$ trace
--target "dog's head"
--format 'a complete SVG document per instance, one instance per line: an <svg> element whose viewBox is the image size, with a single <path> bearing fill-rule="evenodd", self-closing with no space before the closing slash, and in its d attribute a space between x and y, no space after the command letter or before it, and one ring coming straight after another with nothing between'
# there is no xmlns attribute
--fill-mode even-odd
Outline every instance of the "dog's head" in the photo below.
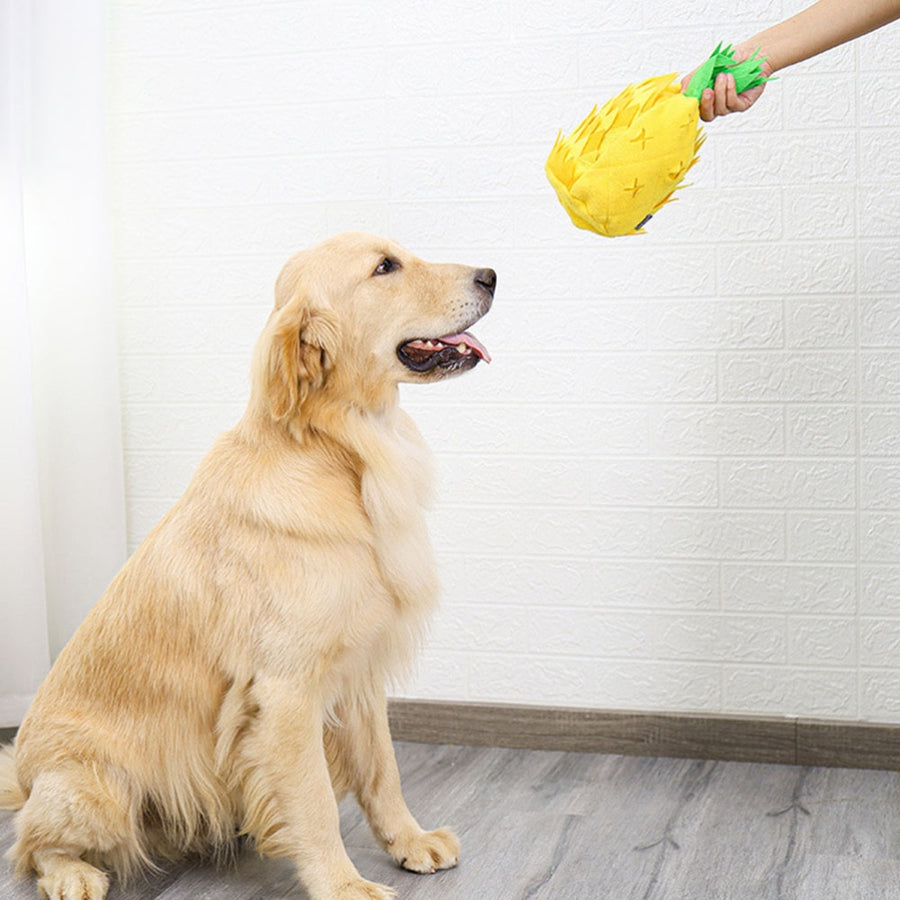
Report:
<svg viewBox="0 0 900 900"><path fill-rule="evenodd" d="M319 393L347 403L374 405L393 393L398 383L436 381L472 368L482 359L489 360L488 352L467 330L490 309L496 283L495 271L450 264L432 264L417 258L390 240L362 234L344 234L293 256L282 269L276 284L276 304L258 347L255 390L264 392L271 415L278 420L294 416L308 399Z"/></svg>

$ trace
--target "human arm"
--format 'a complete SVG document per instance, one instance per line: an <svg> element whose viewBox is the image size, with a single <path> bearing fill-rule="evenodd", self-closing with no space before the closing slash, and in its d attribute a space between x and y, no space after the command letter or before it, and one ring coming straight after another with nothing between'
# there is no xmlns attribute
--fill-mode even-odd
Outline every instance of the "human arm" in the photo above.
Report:
<svg viewBox="0 0 900 900"><path fill-rule="evenodd" d="M742 61L759 48L759 55L766 58L763 68L763 75L770 76L777 71L812 57L879 28L900 18L900 0L820 0L798 14L760 32L735 47L735 61ZM747 109L755 103L765 85L740 94L735 91L733 78L725 73L718 77L714 88L704 92L700 102L700 116L706 122L718 116ZM682 84L686 86L691 76L687 76Z"/></svg>
<svg viewBox="0 0 900 900"><path fill-rule="evenodd" d="M811 6L792 17L763 31L739 45L737 49L748 55L761 46L761 55L767 57L774 72L812 57L879 28L900 17L900 0L819 0Z"/></svg>

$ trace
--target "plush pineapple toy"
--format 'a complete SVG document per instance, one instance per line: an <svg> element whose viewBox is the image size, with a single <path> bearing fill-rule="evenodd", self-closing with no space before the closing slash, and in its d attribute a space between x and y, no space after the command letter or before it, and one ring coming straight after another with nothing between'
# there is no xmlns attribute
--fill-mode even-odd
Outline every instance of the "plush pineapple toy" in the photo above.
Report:
<svg viewBox="0 0 900 900"><path fill-rule="evenodd" d="M712 87L718 74L725 72L734 75L738 94L769 80L761 74L762 59L755 52L751 58L736 64L733 49L720 44L694 75L683 94L674 74L653 77L627 88L590 114L567 138L560 133L546 163L546 174L575 226L609 237L641 233L646 222L669 200L695 161L704 137L699 125L699 101L705 88Z"/></svg>

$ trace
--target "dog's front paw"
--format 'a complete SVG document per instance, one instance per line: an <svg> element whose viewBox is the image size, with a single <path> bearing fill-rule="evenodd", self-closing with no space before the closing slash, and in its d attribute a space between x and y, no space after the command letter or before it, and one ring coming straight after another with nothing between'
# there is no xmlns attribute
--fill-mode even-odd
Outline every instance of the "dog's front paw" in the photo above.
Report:
<svg viewBox="0 0 900 900"><path fill-rule="evenodd" d="M341 887L335 896L333 900L393 900L396 896L395 891L389 887L360 879L358 879Z"/></svg>
<svg viewBox="0 0 900 900"><path fill-rule="evenodd" d="M390 842L387 849L390 854L401 867L417 873L430 874L437 870L452 868L458 864L460 848L459 840L453 832L448 829L440 829L430 832L419 832L400 835Z"/></svg>
<svg viewBox="0 0 900 900"><path fill-rule="evenodd" d="M38 886L42 897L48 900L103 900L106 896L108 888L108 877L102 872L79 860L73 860L70 865L60 866L54 871L45 875L39 879Z"/></svg>

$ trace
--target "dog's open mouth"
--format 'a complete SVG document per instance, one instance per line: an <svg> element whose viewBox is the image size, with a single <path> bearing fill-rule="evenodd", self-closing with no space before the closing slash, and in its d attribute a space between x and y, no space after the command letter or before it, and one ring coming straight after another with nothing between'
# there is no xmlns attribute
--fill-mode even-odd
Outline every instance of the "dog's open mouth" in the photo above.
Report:
<svg viewBox="0 0 900 900"><path fill-rule="evenodd" d="M436 369L453 370L472 367L482 360L489 363L492 359L485 347L469 333L464 332L433 339L415 339L402 344L397 349L397 354L402 363L413 371L419 373L427 373Z"/></svg>

